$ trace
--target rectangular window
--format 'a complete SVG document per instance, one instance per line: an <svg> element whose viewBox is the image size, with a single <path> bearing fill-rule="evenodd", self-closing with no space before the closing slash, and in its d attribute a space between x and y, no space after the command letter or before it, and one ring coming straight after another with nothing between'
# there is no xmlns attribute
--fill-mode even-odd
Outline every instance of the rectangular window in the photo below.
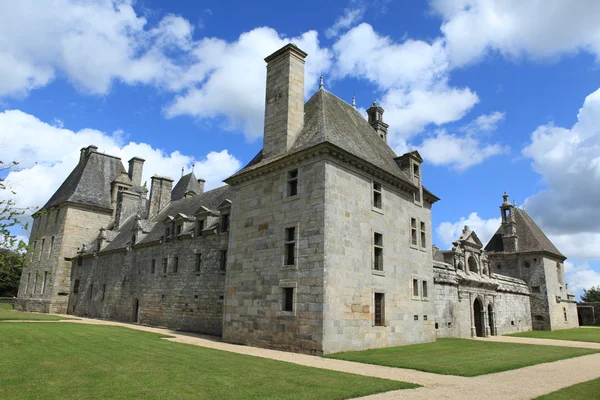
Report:
<svg viewBox="0 0 600 400"><path fill-rule="evenodd" d="M380 209L382 208L382 188L381 183L377 182L373 182L373 207Z"/></svg>
<svg viewBox="0 0 600 400"><path fill-rule="evenodd" d="M105 297L106 288L106 284L103 284L102 288L102 292L101 301L104 301Z"/></svg>
<svg viewBox="0 0 600 400"><path fill-rule="evenodd" d="M289 197L297 195L298 179L298 171L299 170L295 169L287 172L287 197Z"/></svg>
<svg viewBox="0 0 600 400"><path fill-rule="evenodd" d="M422 248L426 248L426 229L425 224L424 222L420 222L420 230L421 246Z"/></svg>
<svg viewBox="0 0 600 400"><path fill-rule="evenodd" d="M163 270L163 274L167 274L168 260L168 258L163 258L162 263Z"/></svg>
<svg viewBox="0 0 600 400"><path fill-rule="evenodd" d="M89 299L92 299L93 295L93 285L94 284L90 285L90 288Z"/></svg>
<svg viewBox="0 0 600 400"><path fill-rule="evenodd" d="M174 257L173 270L174 273L177 273L178 271L179 263L179 259L178 257Z"/></svg>
<svg viewBox="0 0 600 400"><path fill-rule="evenodd" d="M565 322L568 322L567 313L567 311L565 307L563 307L564 319Z"/></svg>
<svg viewBox="0 0 600 400"><path fill-rule="evenodd" d="M221 217L221 232L227 232L229 231L230 223L230 215L228 214L223 214Z"/></svg>
<svg viewBox="0 0 600 400"><path fill-rule="evenodd" d="M423 299L427 299L428 297L428 285L427 281L423 281L422 284L422 297Z"/></svg>
<svg viewBox="0 0 600 400"><path fill-rule="evenodd" d="M412 284L413 290L412 296L414 297L418 297L419 295L419 281L418 279L414 279L412 280L413 286Z"/></svg>
<svg viewBox="0 0 600 400"><path fill-rule="evenodd" d="M39 257L39 259L40 261L44 252L45 242L45 238L43 238L41 242L41 247Z"/></svg>
<svg viewBox="0 0 600 400"><path fill-rule="evenodd" d="M283 296L282 307L282 311L293 312L294 310L294 288L290 287L286 288L283 288Z"/></svg>
<svg viewBox="0 0 600 400"><path fill-rule="evenodd" d="M170 228L166 228L165 238L166 236L167 240L170 236L171 234L171 232Z"/></svg>
<svg viewBox="0 0 600 400"><path fill-rule="evenodd" d="M48 257L46 258L50 259L53 251L55 237L53 235L51 238L49 251L48 252Z"/></svg>
<svg viewBox="0 0 600 400"><path fill-rule="evenodd" d="M73 293L76 294L79 292L79 286L80 282L77 278L74 283L73 289Z"/></svg>
<svg viewBox="0 0 600 400"><path fill-rule="evenodd" d="M383 235L379 233L374 233L374 263L373 268L374 270L383 271Z"/></svg>
<svg viewBox="0 0 600 400"><path fill-rule="evenodd" d="M153 259L151 261L151 273L154 274L156 269L156 261L157 260Z"/></svg>
<svg viewBox="0 0 600 400"><path fill-rule="evenodd" d="M205 226L205 220L199 220L197 223L197 236L202 236L203 233L201 232L204 230Z"/></svg>
<svg viewBox="0 0 600 400"><path fill-rule="evenodd" d="M195 262L195 272L200 272L201 268L202 259L202 255L201 253L197 253L196 255Z"/></svg>
<svg viewBox="0 0 600 400"><path fill-rule="evenodd" d="M541 289L540 286L533 286L531 291L533 292L531 293L541 293Z"/></svg>
<svg viewBox="0 0 600 400"><path fill-rule="evenodd" d="M220 269L221 271L225 271L226 270L227 260L227 250L221 250L220 255Z"/></svg>
<svg viewBox="0 0 600 400"><path fill-rule="evenodd" d="M296 227L285 228L285 239L284 244L285 248L284 261L284 265L296 265Z"/></svg>
<svg viewBox="0 0 600 400"><path fill-rule="evenodd" d="M374 325L377 326L383 326L384 324L384 314L383 310L384 308L384 294L382 293L374 293Z"/></svg>
<svg viewBox="0 0 600 400"><path fill-rule="evenodd" d="M35 293L37 286L37 281L38 273L36 272L34 276L34 278L32 290L32 294L36 294Z"/></svg>
<svg viewBox="0 0 600 400"><path fill-rule="evenodd" d="M48 272L46 270L44 273L42 285L41 292L41 294L44 294L46 287L47 280L48 276Z"/></svg>
<svg viewBox="0 0 600 400"><path fill-rule="evenodd" d="M182 232L182 225L177 225L176 228L176 235L180 235Z"/></svg>
<svg viewBox="0 0 600 400"><path fill-rule="evenodd" d="M411 218L411 227L410 225L411 233L411 243L413 246L417 246L418 245L417 226L417 221L415 218Z"/></svg>

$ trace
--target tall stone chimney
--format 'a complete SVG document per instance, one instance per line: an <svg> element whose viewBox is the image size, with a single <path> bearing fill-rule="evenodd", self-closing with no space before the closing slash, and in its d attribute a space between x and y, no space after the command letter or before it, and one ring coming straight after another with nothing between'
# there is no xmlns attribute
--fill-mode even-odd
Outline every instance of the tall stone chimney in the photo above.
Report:
<svg viewBox="0 0 600 400"><path fill-rule="evenodd" d="M155 175L151 177L151 184L149 204L148 217L150 219L157 215L162 209L168 205L171 199L171 193L173 186L173 179Z"/></svg>
<svg viewBox="0 0 600 400"><path fill-rule="evenodd" d="M307 54L295 45L290 43L264 59L267 63L266 96L263 153L264 158L269 158L286 152L295 141L297 136L303 128L304 122L304 60Z"/></svg>
<svg viewBox="0 0 600 400"><path fill-rule="evenodd" d="M367 109L368 121L369 123L381 138L387 143L387 133L389 125L383 122L383 116L382 118L384 112L383 108L379 106L374 102L371 107Z"/></svg>
<svg viewBox="0 0 600 400"><path fill-rule="evenodd" d="M132 182L132 186L141 186L141 182L143 170L143 167L145 160L138 157L134 157L128 161L129 165L128 174Z"/></svg>
<svg viewBox="0 0 600 400"><path fill-rule="evenodd" d="M197 181L199 187L200 193L197 194L200 194L204 193L205 180L201 178L200 177Z"/></svg>
<svg viewBox="0 0 600 400"><path fill-rule="evenodd" d="M501 211L502 224L502 236L504 251L508 253L513 253L518 251L518 238L516 230L516 223L514 211L514 206L510 204L508 194L504 193L503 198L503 202L500 207Z"/></svg>

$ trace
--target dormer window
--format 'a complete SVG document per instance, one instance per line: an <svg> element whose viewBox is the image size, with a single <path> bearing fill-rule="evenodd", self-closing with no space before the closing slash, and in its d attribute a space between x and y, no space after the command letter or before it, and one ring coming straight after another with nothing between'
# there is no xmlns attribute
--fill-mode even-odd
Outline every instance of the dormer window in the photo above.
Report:
<svg viewBox="0 0 600 400"><path fill-rule="evenodd" d="M176 230L176 234L177 236L181 234L182 232L182 226L180 223L178 226L177 224L175 228Z"/></svg>
<svg viewBox="0 0 600 400"><path fill-rule="evenodd" d="M201 236L203 235L203 231L205 228L205 220L201 220L197 221L197 236Z"/></svg>
<svg viewBox="0 0 600 400"><path fill-rule="evenodd" d="M169 238L171 234L171 230L170 227L168 227L166 228L165 237L168 239Z"/></svg>
<svg viewBox="0 0 600 400"><path fill-rule="evenodd" d="M230 223L230 215L228 214L223 214L221 217L221 231L222 233L227 232L229 231Z"/></svg>
<svg viewBox="0 0 600 400"><path fill-rule="evenodd" d="M419 165L415 164L413 164L413 173L416 179L420 177L420 169Z"/></svg>
<svg viewBox="0 0 600 400"><path fill-rule="evenodd" d="M297 196L298 182L298 171L299 170L295 169L287 172L287 197Z"/></svg>

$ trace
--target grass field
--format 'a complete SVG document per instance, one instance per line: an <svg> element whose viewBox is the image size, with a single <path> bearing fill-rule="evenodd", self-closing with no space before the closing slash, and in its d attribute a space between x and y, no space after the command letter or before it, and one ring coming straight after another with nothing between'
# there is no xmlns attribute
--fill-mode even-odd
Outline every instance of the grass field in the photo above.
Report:
<svg viewBox="0 0 600 400"><path fill-rule="evenodd" d="M62 323L33 324L13 323L0 323L0 359L4 367L0 371L0 399L7 399L160 399L248 399L344 399L393 390L418 387L413 384L349 374L304 366L161 340L165 336L118 327Z"/></svg>
<svg viewBox="0 0 600 400"><path fill-rule="evenodd" d="M546 395L538 397L533 400L565 400L584 399L588 400L595 399L600 399L600 378L586 382L580 383Z"/></svg>
<svg viewBox="0 0 600 400"><path fill-rule="evenodd" d="M465 376L469 377L515 369L527 366L600 352L596 350L553 346L543 346L479 341L466 339L439 339L433 343L334 354L327 357L352 361L402 368L414 369L433 373Z"/></svg>
<svg viewBox="0 0 600 400"><path fill-rule="evenodd" d="M574 329L569 329L554 331L536 331L524 332L507 335L508 336L539 338L547 339L566 340L600 343L600 328L572 328Z"/></svg>
<svg viewBox="0 0 600 400"><path fill-rule="evenodd" d="M71 318L58 317L58 316L43 314L23 312L14 311L12 304L0 303L0 321L11 320L19 320L42 321L49 321L66 320Z"/></svg>

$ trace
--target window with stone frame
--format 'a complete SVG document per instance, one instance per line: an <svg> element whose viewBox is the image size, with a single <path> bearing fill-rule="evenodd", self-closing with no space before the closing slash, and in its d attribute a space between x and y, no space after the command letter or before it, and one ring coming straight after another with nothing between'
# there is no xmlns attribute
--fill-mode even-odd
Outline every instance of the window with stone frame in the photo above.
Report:
<svg viewBox="0 0 600 400"><path fill-rule="evenodd" d="M50 259L52 255L53 251L54 244L55 238L54 236L51 236L50 245L48 253L47 259Z"/></svg>
<svg viewBox="0 0 600 400"><path fill-rule="evenodd" d="M196 236L201 236L203 235L203 231L205 228L205 220L203 219L197 221L196 230Z"/></svg>
<svg viewBox="0 0 600 400"><path fill-rule="evenodd" d="M163 258L162 262L163 274L167 274L168 262L168 258Z"/></svg>
<svg viewBox="0 0 600 400"><path fill-rule="evenodd" d="M421 248L426 248L426 225L424 222L420 222L420 234L421 244Z"/></svg>
<svg viewBox="0 0 600 400"><path fill-rule="evenodd" d="M175 236L177 237L182 233L183 225L181 224L177 224L175 228Z"/></svg>
<svg viewBox="0 0 600 400"><path fill-rule="evenodd" d="M385 295L382 293L374 293L374 326L384 326L384 301Z"/></svg>
<svg viewBox="0 0 600 400"><path fill-rule="evenodd" d="M156 267L156 261L157 260L153 259L151 261L151 271L149 271L153 274L155 273Z"/></svg>
<svg viewBox="0 0 600 400"><path fill-rule="evenodd" d="M414 246L418 246L418 239L417 226L417 222L416 218L411 218L410 224L411 240L411 245Z"/></svg>
<svg viewBox="0 0 600 400"><path fill-rule="evenodd" d="M297 241L297 236L296 227L289 227L285 228L284 247L284 265L288 266L292 266L296 265Z"/></svg>
<svg viewBox="0 0 600 400"><path fill-rule="evenodd" d="M287 172L287 197L289 197L296 196L298 192L298 169L294 169L292 170Z"/></svg>
<svg viewBox="0 0 600 400"><path fill-rule="evenodd" d="M563 307L564 321L567 322L568 322L567 312L566 307Z"/></svg>
<svg viewBox="0 0 600 400"><path fill-rule="evenodd" d="M373 190L373 207L378 209L382 209L382 187L381 183L375 181L374 180L372 184Z"/></svg>
<svg viewBox="0 0 600 400"><path fill-rule="evenodd" d="M227 232L229 231L230 227L230 214L226 213L224 214L222 214L221 217L220 229L222 233Z"/></svg>
<svg viewBox="0 0 600 400"><path fill-rule="evenodd" d="M422 280L422 290L421 295L423 299L428 299L428 282L424 280L423 282Z"/></svg>
<svg viewBox="0 0 600 400"><path fill-rule="evenodd" d="M79 287L80 283L79 279L77 279L74 281L73 292L74 294L78 294L79 290Z"/></svg>
<svg viewBox="0 0 600 400"><path fill-rule="evenodd" d="M226 271L227 261L227 250L221 250L220 253L220 271Z"/></svg>
<svg viewBox="0 0 600 400"><path fill-rule="evenodd" d="M532 286L531 291L533 293L541 293L541 287L539 286Z"/></svg>
<svg viewBox="0 0 600 400"><path fill-rule="evenodd" d="M282 288L282 311L289 312L293 312L294 310L294 288L292 287L286 287Z"/></svg>
<svg viewBox="0 0 600 400"><path fill-rule="evenodd" d="M199 272L201 271L202 255L201 253L196 253L195 258L195 272Z"/></svg>
<svg viewBox="0 0 600 400"><path fill-rule="evenodd" d="M375 232L373 238L373 269L379 271L383 271L383 234Z"/></svg>
<svg viewBox="0 0 600 400"><path fill-rule="evenodd" d="M419 280L415 278L413 278L412 281L412 297L415 298L419 298Z"/></svg>
<svg viewBox="0 0 600 400"><path fill-rule="evenodd" d="M106 284L103 284L102 286L102 290L101 301L104 301L105 297L106 289Z"/></svg>
<svg viewBox="0 0 600 400"><path fill-rule="evenodd" d="M173 273L177 273L178 272L179 264L179 257L174 257L173 268Z"/></svg>

